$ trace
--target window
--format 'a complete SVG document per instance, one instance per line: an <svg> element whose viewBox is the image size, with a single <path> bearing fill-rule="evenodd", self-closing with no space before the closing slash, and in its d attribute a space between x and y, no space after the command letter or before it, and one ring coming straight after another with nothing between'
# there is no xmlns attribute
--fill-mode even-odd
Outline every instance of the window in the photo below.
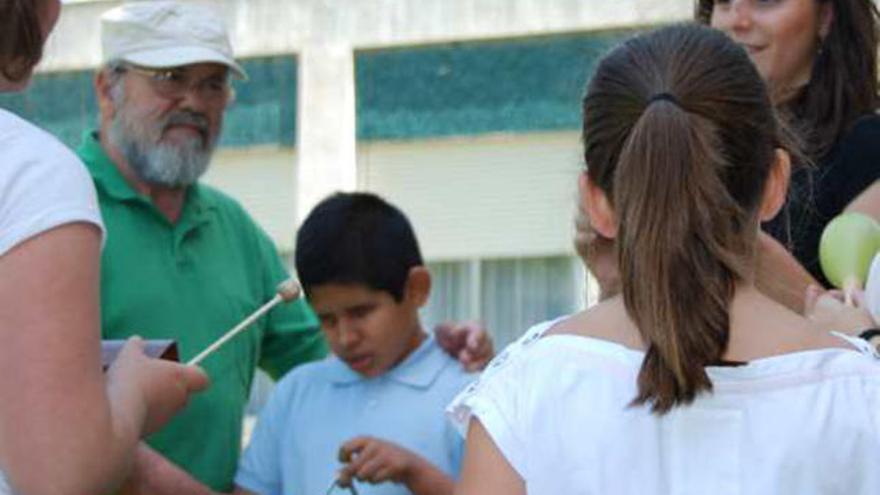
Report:
<svg viewBox="0 0 880 495"><path fill-rule="evenodd" d="M565 256L550 257L471 260L450 262L428 263L434 280L431 297L422 315L425 328L432 328L437 323L447 320L460 321L474 319L482 321L492 333L497 348L501 348L516 338L533 324L580 310L587 305L588 292L585 272L578 258Z"/></svg>

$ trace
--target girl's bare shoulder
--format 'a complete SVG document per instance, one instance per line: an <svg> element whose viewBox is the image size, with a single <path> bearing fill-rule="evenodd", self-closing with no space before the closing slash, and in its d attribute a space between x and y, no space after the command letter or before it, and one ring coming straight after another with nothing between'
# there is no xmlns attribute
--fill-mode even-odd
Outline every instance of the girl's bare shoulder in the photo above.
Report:
<svg viewBox="0 0 880 495"><path fill-rule="evenodd" d="M588 337L605 340L617 343L633 349L644 349L640 335L625 311L622 298L615 297L599 303L583 311L572 315L558 322L544 334L548 336L555 335L571 335Z"/></svg>

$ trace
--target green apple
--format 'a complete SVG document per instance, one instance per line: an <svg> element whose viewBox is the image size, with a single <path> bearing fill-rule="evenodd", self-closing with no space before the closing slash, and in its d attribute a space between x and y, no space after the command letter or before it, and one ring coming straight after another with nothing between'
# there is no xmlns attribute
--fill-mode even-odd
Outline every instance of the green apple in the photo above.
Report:
<svg viewBox="0 0 880 495"><path fill-rule="evenodd" d="M852 287L863 288L872 260L880 248L880 224L870 216L854 212L842 214L834 218L825 228L820 241L819 252L821 267L828 280L839 288L848 290Z"/></svg>

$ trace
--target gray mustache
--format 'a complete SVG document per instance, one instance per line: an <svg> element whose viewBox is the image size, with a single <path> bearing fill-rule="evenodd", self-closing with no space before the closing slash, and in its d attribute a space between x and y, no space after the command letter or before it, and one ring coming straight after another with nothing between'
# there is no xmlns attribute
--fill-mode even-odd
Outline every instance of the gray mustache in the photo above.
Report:
<svg viewBox="0 0 880 495"><path fill-rule="evenodd" d="M169 116L165 124L166 128L173 125L191 125L197 127L202 134L207 134L208 128L208 120L206 116L202 114L191 112L178 112Z"/></svg>

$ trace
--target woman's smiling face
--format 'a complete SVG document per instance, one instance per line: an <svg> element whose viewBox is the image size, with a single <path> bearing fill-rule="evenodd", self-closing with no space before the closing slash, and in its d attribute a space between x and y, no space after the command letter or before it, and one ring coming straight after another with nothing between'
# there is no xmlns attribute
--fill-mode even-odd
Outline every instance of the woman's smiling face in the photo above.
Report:
<svg viewBox="0 0 880 495"><path fill-rule="evenodd" d="M820 43L827 35L831 24L833 13L831 2L821 2L817 0L716 0L712 8L710 19L711 26L721 30L746 49L759 72L767 83L775 103L783 103L809 81Z"/></svg>

